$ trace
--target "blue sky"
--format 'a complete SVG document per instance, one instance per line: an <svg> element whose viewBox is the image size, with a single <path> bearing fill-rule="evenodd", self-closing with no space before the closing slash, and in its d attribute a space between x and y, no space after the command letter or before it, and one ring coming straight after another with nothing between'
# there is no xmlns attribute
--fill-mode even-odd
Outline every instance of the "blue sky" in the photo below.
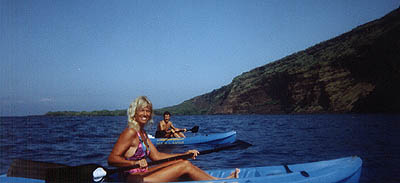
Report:
<svg viewBox="0 0 400 183"><path fill-rule="evenodd" d="M40 115L50 111L60 111L67 110L82 111L126 109L134 98L140 95L148 95L155 108L171 106L229 84L235 76L349 31L357 26L381 17L400 6L399 0L265 0L261 1L251 0L196 0L170 0L148 1L70 0L66 1L42 0L38 1L24 0L0 0L0 116Z"/></svg>

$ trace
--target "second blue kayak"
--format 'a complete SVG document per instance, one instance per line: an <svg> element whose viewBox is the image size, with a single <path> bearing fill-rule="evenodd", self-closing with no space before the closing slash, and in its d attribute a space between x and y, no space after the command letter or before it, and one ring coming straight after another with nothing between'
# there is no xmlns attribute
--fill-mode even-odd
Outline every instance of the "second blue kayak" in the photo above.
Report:
<svg viewBox="0 0 400 183"><path fill-rule="evenodd" d="M179 144L183 145L194 144L202 144L200 143L214 144L212 145L219 144L232 143L236 141L236 131L229 131L231 132L220 133L216 133L204 135L199 135L190 137L182 138L150 138L153 144L157 145L168 144Z"/></svg>

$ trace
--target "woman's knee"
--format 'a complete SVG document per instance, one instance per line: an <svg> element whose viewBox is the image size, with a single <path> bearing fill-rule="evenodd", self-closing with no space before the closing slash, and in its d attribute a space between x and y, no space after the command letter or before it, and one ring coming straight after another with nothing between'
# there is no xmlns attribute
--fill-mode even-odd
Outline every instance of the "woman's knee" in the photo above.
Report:
<svg viewBox="0 0 400 183"><path fill-rule="evenodd" d="M180 160L178 163L180 167L181 167L186 170L191 170L189 169L193 168L193 164L188 160Z"/></svg>

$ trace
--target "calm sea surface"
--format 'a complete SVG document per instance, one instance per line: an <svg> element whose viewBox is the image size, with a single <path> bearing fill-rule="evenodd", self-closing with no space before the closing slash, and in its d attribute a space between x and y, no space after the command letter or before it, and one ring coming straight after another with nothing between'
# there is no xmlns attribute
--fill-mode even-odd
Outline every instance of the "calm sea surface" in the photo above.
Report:
<svg viewBox="0 0 400 183"><path fill-rule="evenodd" d="M356 155L363 159L363 168L360 182L400 182L400 115L391 115L348 114L344 115L239 115L171 116L175 126L190 128L196 125L200 126L199 133L210 133L236 130L238 139L252 144L250 148L243 149L222 151L198 157L193 163L204 169L247 167L300 163L338 158ZM95 163L107 166L107 157L120 133L126 127L126 117L0 117L0 174L5 174L12 160L18 158L75 165ZM161 150L165 152L183 152L189 149L196 148L200 150L209 149L208 145L189 146L180 146L162 147ZM156 125L154 124L146 129L150 134L154 134ZM156 116L153 121L158 122L162 117ZM187 132L187 136L193 135Z"/></svg>

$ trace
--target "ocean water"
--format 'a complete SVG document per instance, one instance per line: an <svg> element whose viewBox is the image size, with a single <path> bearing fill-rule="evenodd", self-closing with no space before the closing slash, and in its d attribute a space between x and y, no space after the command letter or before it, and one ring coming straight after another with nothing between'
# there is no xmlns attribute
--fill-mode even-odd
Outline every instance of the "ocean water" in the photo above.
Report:
<svg viewBox="0 0 400 183"><path fill-rule="evenodd" d="M192 162L203 169L207 169L262 166L299 163L332 159L356 155L362 158L363 164L360 182L400 182L400 115L374 114L325 114L321 115L207 115L185 116L171 116L175 126L190 128L196 125L200 126L198 134L204 134L234 130L237 131L237 138L253 145L244 149L229 150L200 156ZM94 163L107 166L107 157L118 137L126 125L126 117L57 117L34 116L30 117L0 117L0 174L5 174L13 159L17 158L75 165ZM160 151L172 153L186 151L190 149L209 149L209 145L187 145L185 146L169 146L160 147ZM161 120L161 116L155 116L153 125L146 126L148 133L154 134L156 127L155 123ZM188 131L187 136L196 135Z"/></svg>

